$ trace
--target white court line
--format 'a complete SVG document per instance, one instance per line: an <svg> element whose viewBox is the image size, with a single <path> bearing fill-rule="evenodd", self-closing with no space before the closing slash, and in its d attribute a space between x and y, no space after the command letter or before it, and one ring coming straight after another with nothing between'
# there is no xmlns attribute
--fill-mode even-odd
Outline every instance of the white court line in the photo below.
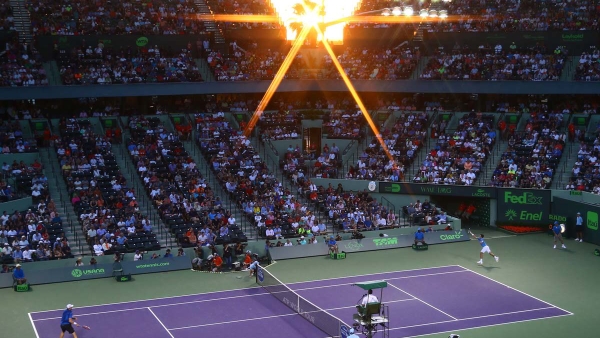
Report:
<svg viewBox="0 0 600 338"><path fill-rule="evenodd" d="M487 239L495 239L508 238L515 237L518 235L501 235L501 236L485 237Z"/></svg>
<svg viewBox="0 0 600 338"><path fill-rule="evenodd" d="M157 308L190 304L208 302L213 301L234 299L241 298L271 295L271 293L265 292L256 294L232 296L192 301L175 303L150 306L150 308ZM76 316L86 316L110 313L132 311L139 310L148 308L148 306L144 306L142 307L130 308L124 309L103 311L80 314ZM449 274L454 273L467 272L467 270L461 270L457 271L453 271L431 274L418 275L393 278L386 279L389 280L404 279L408 278L425 277L435 275ZM326 286L305 288L294 290L295 291L311 290L332 287L337 286L350 285L355 283L346 283L344 284L339 284ZM46 318L36 319L32 321L40 321L60 319L62 317L50 317ZM280 292L273 292L276 293L284 293L288 291L282 291ZM214 294L218 292L210 292ZM105 305L97 305L99 307Z"/></svg>
<svg viewBox="0 0 600 338"><path fill-rule="evenodd" d="M340 277L336 277L321 279L306 281L287 283L285 284L290 285L308 283L326 281L339 279L343 279L360 277L380 275L387 274L393 274L401 272L405 272L423 270L438 269L452 267L459 267L465 269L464 267L454 264L456 265L449 265L433 267L417 268L416 269L400 270L386 272L374 273L370 273L350 276Z"/></svg>
<svg viewBox="0 0 600 338"><path fill-rule="evenodd" d="M482 274L458 265L462 268L480 276L496 283L506 287L512 290L532 298L537 300L552 307L557 308L571 315L575 314L571 312L554 305L541 299L524 292L514 288L508 285L495 280Z"/></svg>
<svg viewBox="0 0 600 338"><path fill-rule="evenodd" d="M269 293L265 292L264 293L249 295L244 295L225 297L194 301L176 303L159 305L153 306L148 307L148 306L133 308L122 309L116 310L102 311L89 313L79 314L75 315L78 317L101 314L121 312L141 310L149 308L158 308L165 307L182 305L205 302L225 300L231 299L251 297L259 296L270 295ZM40 321L60 319L62 317L54 317L52 318L46 318L36 319L33 321Z"/></svg>
<svg viewBox="0 0 600 338"><path fill-rule="evenodd" d="M482 325L461 329L459 330L470 330L480 328L492 327L526 322L535 321L546 319L569 316L573 314L564 314L562 315L557 315L545 317L531 319L511 321L509 322L496 324ZM417 337L428 336L436 334L445 333L447 334L448 330L441 331L433 332L420 335L408 336L404 338L412 338ZM542 309L528 310L526 311L537 311L542 310L548 308L540 308ZM432 323L428 324L424 324L424 326L428 325L437 324L439 323ZM393 330L402 329L400 328L391 328L390 331ZM493 316L499 316L497 315L490 315ZM453 321L446 321L449 322L455 322ZM554 306L549 308L555 308ZM476 317L472 319L477 319Z"/></svg>
<svg viewBox="0 0 600 338"><path fill-rule="evenodd" d="M477 319L485 318L515 314L529 312L552 309L556 307L545 307L543 308L532 309L526 310L514 311L510 312L493 314L457 319L453 320L449 320L434 322L407 326L390 328L390 330L396 330L424 326L442 324L447 323L451 323L459 321L463 321Z"/></svg>
<svg viewBox="0 0 600 338"><path fill-rule="evenodd" d="M252 318L220 322L204 324L173 328L167 330L181 330L185 329L202 327L234 323L250 321L268 319L283 317L295 316L300 315L297 313L291 313L293 314L288 314L268 316ZM354 308L356 306L344 306L346 307L341 307L324 309L324 311L330 311L344 309ZM392 301L387 302L384 304L396 303L408 301L415 301L418 299L408 299ZM319 313L322 311L308 311L304 313Z"/></svg>
<svg viewBox="0 0 600 338"><path fill-rule="evenodd" d="M38 333L37 329L34 323L30 312L28 315L28 316L34 331L36 338L39 338L40 337Z"/></svg>
<svg viewBox="0 0 600 338"><path fill-rule="evenodd" d="M435 273L419 275L401 277L391 278L387 278L386 281L395 280L414 278L441 275L458 273L469 272L465 270L461 270L459 271L451 271L447 272ZM350 285L352 285L356 283L354 282L350 283L334 284L332 285L318 286L296 289L292 289L294 292L299 291L319 289L334 287ZM272 292L275 293L280 293L285 292L287 291L283 291L279 292Z"/></svg>
<svg viewBox="0 0 600 338"><path fill-rule="evenodd" d="M152 308L147 307L147 308L150 312L160 324L165 330L168 333L171 338L174 338L173 334L170 332L162 322L151 309Z"/></svg>
<svg viewBox="0 0 600 338"><path fill-rule="evenodd" d="M417 300L434 309L455 320L455 321L458 320L456 317L452 316L449 314L432 305L409 293L390 283L388 283L388 285L412 297Z"/></svg>
<svg viewBox="0 0 600 338"><path fill-rule="evenodd" d="M252 289L261 288L259 285L255 287L249 287L245 288L231 289L201 293L189 294L177 296L170 296L128 301L101 304L76 307L79 309L104 306L125 304L159 300L177 298L184 297L199 296L209 294L229 292ZM448 265L444 266L430 267L405 270L399 270L386 272L367 274L363 274L350 276L336 277L321 279L306 281L287 283L289 285L307 283L341 279L361 277L385 274L392 274L402 272L423 270L447 268L448 267L459 267L465 270L465 268L459 265ZM35 311L29 313L31 314L59 311L63 311L64 309L52 309L51 310ZM41 319L37 319L34 321L43 320Z"/></svg>

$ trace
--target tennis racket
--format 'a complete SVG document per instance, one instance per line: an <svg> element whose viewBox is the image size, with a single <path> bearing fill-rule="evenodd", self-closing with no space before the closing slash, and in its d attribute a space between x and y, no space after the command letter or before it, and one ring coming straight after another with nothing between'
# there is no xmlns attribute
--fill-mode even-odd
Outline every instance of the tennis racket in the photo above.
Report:
<svg viewBox="0 0 600 338"><path fill-rule="evenodd" d="M92 329L88 326L84 325L82 325L82 329L83 328L87 330L91 330Z"/></svg>

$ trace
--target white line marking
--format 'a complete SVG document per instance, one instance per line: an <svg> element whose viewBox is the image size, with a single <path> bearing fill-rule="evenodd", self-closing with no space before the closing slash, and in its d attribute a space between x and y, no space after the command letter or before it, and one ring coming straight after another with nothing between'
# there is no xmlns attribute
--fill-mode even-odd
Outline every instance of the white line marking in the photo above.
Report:
<svg viewBox="0 0 600 338"><path fill-rule="evenodd" d="M518 235L501 235L501 236L485 237L487 239L493 239L508 238L515 237Z"/></svg>
<svg viewBox="0 0 600 338"><path fill-rule="evenodd" d="M387 278L386 281L395 280L414 278L441 275L458 273L469 272L465 270L460 270L462 271L453 271L437 273L418 275L401 277L391 278ZM318 286L296 289L291 289L296 292L299 291L319 289L334 287L350 285L352 285L356 283L354 282L350 283L334 284L332 285ZM281 291L284 292L286 291Z"/></svg>
<svg viewBox="0 0 600 338"><path fill-rule="evenodd" d="M387 274L396 274L394 273L413 271L423 270L438 269L452 267L459 267L465 270L465 268L459 265L447 265L445 266L429 267L412 269L406 270L400 270L385 272L365 274L341 277L337 277L321 279L306 281L287 283L285 284L290 285L317 282L332 280L339 279L343 279L361 277L378 275Z"/></svg>
<svg viewBox="0 0 600 338"><path fill-rule="evenodd" d="M249 295L241 295L237 296L225 297L210 299L186 302L167 304L153 306L147 307L149 306L141 307L124 309L104 311L94 312L90 313L78 314L76 315L77 317L102 314L110 313L131 311L147 309L148 308L157 308L182 305L197 303L225 300L232 299L250 297L270 295L269 293L265 292L264 293ZM59 319L62 317L54 317L52 318L45 318L33 320L36 321L41 321Z"/></svg>
<svg viewBox="0 0 600 338"><path fill-rule="evenodd" d="M175 298L186 297L198 296L207 294L222 293L251 289L257 289L262 287L256 286L254 287L243 288L235 289L230 289L218 291L214 291L202 293L191 294L187 294L179 296L170 296L154 298L139 300L126 301L122 302L109 303L77 307L77 309L89 308L107 306L119 305L124 304L145 302L148 301L152 301ZM62 311L65 309L55 309L51 310L38 311L30 312L32 314L43 313L57 311ZM41 320L42 319L37 319L34 321Z"/></svg>
<svg viewBox="0 0 600 338"><path fill-rule="evenodd" d="M29 313L28 316L34 331L36 338L39 338L40 337L38 333L37 329L31 315L31 313Z"/></svg>
<svg viewBox="0 0 600 338"><path fill-rule="evenodd" d="M147 308L150 312L160 324L165 330L169 335L172 338L174 338L173 334L172 334L162 322L157 316L151 309L152 308L147 307Z"/></svg>
<svg viewBox="0 0 600 338"><path fill-rule="evenodd" d="M499 326L525 322L535 321L553 318L568 316L573 315L571 314L565 314L561 315L557 315L551 316L532 319L520 320L513 321L504 323L484 325L475 326L467 328L460 330L470 330L480 328ZM421 335L409 336L404 338L412 338L417 337L428 336L436 334L445 333L447 334L447 330L443 330L445 331L441 331L429 333ZM393 327L390 331L395 329Z"/></svg>
<svg viewBox="0 0 600 338"><path fill-rule="evenodd" d="M458 321L463 321L477 319L493 317L521 313L537 311L556 308L554 307L546 307L540 308L527 310L515 311L511 312L501 313L487 315L471 317L452 320L441 321L429 323L413 325L398 327L390 328L390 330L396 330L416 327L434 325L448 323L452 323Z"/></svg>
<svg viewBox="0 0 600 338"><path fill-rule="evenodd" d="M174 298L200 296L210 294L230 292L242 290L261 288L260 286L258 287L252 287L241 289L236 289L195 294L171 297L164 297L145 300L130 301L119 303L111 303L98 305L77 307L79 308L77 309L113 305L134 303ZM166 304L150 306L152 308L190 304L218 300L222 300L267 295L271 295L264 291L257 294L225 297L201 300ZM462 268L463 270L421 275L409 276L392 278L388 280L396 279L411 278L426 276L461 272L465 272L468 270L458 265L456 265L431 268L417 269L380 273L378 274L390 274L407 271L414 271L456 266ZM148 308L145 306L125 309L105 311L95 312L83 314L79 314L76 316L83 316L108 313L129 311L130 310L138 310ZM366 274L355 276L325 279L328 280L341 279L375 275L377 274ZM43 318L32 320L37 321L59 319L62 317L52 317L50 318ZM325 288L331 286L322 286L320 287L315 287L299 289L299 291L308 289ZM55 310L32 312L30 313L40 313L56 311L62 311L59 309ZM320 280L314 280L316 281L290 283L287 285L315 282ZM337 284L340 285L348 285L354 283L348 283L346 284Z"/></svg>
<svg viewBox="0 0 600 338"><path fill-rule="evenodd" d="M258 320L269 319L281 317L286 317L300 315L297 313L293 313L291 314L287 314L268 316L252 318L236 320L204 324L173 328L167 329L171 331L176 330L181 330L185 329L202 327L234 323ZM344 309L354 308L356 306L344 306L346 307L329 308L323 311L330 311ZM409 299L399 300L387 302L384 304L396 303L410 301L415 301L418 299ZM319 313L322 311L309 311L305 313Z"/></svg>
<svg viewBox="0 0 600 338"><path fill-rule="evenodd" d="M453 316L428 303L409 293L390 283L388 283L389 286L407 294L408 295L430 307L438 311L451 318L455 320L459 320Z"/></svg>
<svg viewBox="0 0 600 338"><path fill-rule="evenodd" d="M480 276L510 289L539 301L555 308L557 308L572 315L575 314L571 312L554 305L541 299L524 292L514 288L508 285L495 280L482 274L466 268L461 266L460 267Z"/></svg>

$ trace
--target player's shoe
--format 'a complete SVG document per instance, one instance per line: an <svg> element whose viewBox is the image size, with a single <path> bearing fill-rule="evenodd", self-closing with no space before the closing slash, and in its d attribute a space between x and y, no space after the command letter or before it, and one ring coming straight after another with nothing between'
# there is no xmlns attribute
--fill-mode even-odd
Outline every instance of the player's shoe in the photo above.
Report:
<svg viewBox="0 0 600 338"><path fill-rule="evenodd" d="M481 261L480 259L477 263L477 264L482 265L483 263L482 259Z"/></svg>
<svg viewBox="0 0 600 338"><path fill-rule="evenodd" d="M577 239L576 237L575 241L579 241L578 237Z"/></svg>
<svg viewBox="0 0 600 338"><path fill-rule="evenodd" d="M498 262L499 262L499 257L497 256L495 256L495 261Z"/></svg>
<svg viewBox="0 0 600 338"><path fill-rule="evenodd" d="M578 241L581 243L584 241L581 239Z"/></svg>
<svg viewBox="0 0 600 338"><path fill-rule="evenodd" d="M556 249L556 245L554 245L553 248Z"/></svg>
<svg viewBox="0 0 600 338"><path fill-rule="evenodd" d="M564 249L568 248L563 244L562 247Z"/></svg>

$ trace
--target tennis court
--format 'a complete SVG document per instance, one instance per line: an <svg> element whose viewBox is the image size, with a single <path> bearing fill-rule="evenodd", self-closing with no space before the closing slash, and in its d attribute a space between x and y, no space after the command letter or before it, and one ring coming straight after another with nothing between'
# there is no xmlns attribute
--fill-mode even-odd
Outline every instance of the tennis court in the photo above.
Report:
<svg viewBox="0 0 600 338"><path fill-rule="evenodd" d="M506 324L572 315L572 313L458 265L400 271L287 284L287 286L316 307L310 313L313 321L327 325L332 315L351 325L356 303L362 298L364 291L351 284L377 279L386 280L389 286L384 291L383 303L389 306L389 315L392 337L410 337L457 330ZM76 308L74 312L80 322L92 327L92 331L78 331L79 337L178 338L190 338L200 336L239 337L251 332L262 338L280 338L283 334L288 338L323 337L329 336L299 315L272 294L260 287L244 289ZM38 338L52 338L56 336L62 309L53 311L31 312L29 316Z"/></svg>

